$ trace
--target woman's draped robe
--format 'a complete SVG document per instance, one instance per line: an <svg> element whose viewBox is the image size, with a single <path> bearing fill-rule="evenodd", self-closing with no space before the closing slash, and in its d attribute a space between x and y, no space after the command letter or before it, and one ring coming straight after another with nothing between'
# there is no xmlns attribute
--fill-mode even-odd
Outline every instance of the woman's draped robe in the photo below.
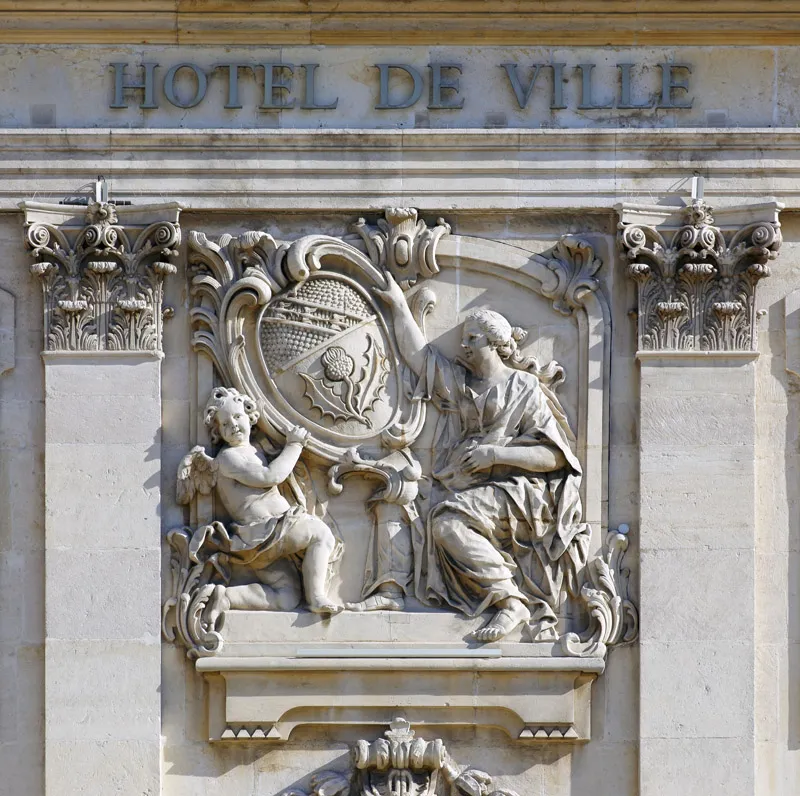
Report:
<svg viewBox="0 0 800 796"><path fill-rule="evenodd" d="M432 401L441 413L435 434L433 478L434 483L427 520L415 535L415 583L418 598L426 603L447 604L472 617L507 597L518 597L530 606L534 621L553 626L565 590L576 596L580 587L579 574L586 562L591 530L583 521L580 497L581 467L570 446L571 432L559 402L534 373L514 369L506 380L479 396L467 384L467 370L429 347L414 399ZM535 473L497 464L488 471L466 473L459 464L465 453L478 445L533 446L545 444L562 452L566 466L550 473ZM436 542L436 525L445 521L459 529L457 540L450 539L447 550ZM489 541L493 550L478 541L475 534Z"/></svg>

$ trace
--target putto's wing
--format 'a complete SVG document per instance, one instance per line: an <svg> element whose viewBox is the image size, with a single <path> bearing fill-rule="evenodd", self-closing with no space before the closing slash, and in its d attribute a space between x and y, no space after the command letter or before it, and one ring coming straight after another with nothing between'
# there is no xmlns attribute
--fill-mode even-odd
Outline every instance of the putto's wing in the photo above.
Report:
<svg viewBox="0 0 800 796"><path fill-rule="evenodd" d="M177 502L182 505L190 503L198 492L205 495L209 494L216 484L218 466L215 459L207 455L201 446L195 446L181 461L178 469L177 480Z"/></svg>

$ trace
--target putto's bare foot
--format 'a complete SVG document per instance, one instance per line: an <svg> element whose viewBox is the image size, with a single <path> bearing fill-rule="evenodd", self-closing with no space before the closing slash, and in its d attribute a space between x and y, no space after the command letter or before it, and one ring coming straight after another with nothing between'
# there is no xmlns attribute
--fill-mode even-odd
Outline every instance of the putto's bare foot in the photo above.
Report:
<svg viewBox="0 0 800 796"><path fill-rule="evenodd" d="M390 611L402 611L405 607L405 601L403 597L398 595L391 595L378 593L370 596L364 600L352 603L350 602L345 603L345 608L350 611L359 612L364 612L381 610Z"/></svg>
<svg viewBox="0 0 800 796"><path fill-rule="evenodd" d="M325 599L319 601L309 602L309 610L314 613L325 615L334 615L339 613L344 610L344 606Z"/></svg>
<svg viewBox="0 0 800 796"><path fill-rule="evenodd" d="M505 606L499 610L486 626L472 633L473 638L480 643L488 643L495 642L503 638L521 624L530 618L530 613L526 606L519 600L509 600Z"/></svg>
<svg viewBox="0 0 800 796"><path fill-rule="evenodd" d="M203 612L203 622L209 630L221 630L224 620L224 611L230 607L230 603L226 598L226 588L222 585L207 584L200 592L199 596L200 600L207 596L208 600L205 608Z"/></svg>

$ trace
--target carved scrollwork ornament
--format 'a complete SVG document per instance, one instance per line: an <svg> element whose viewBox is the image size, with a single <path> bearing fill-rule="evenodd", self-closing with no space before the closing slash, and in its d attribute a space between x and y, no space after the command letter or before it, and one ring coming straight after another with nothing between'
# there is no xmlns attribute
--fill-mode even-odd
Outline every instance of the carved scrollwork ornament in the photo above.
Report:
<svg viewBox="0 0 800 796"><path fill-rule="evenodd" d="M595 256L594 249L588 242L573 236L566 236L561 238L549 254L547 266L556 276L556 285L543 287L543 294L552 300L554 309L562 315L572 315L576 308L580 306L586 294L597 290L599 283L594 277L603 262Z"/></svg>
<svg viewBox="0 0 800 796"><path fill-rule="evenodd" d="M756 351L756 287L759 281L770 274L769 262L777 257L781 244L780 224L776 221L755 221L730 234L715 226L711 207L701 199L695 199L685 210L685 224L667 240L655 227L620 221L618 240L623 256L627 262L627 273L638 285L638 330L640 351Z"/></svg>
<svg viewBox="0 0 800 796"><path fill-rule="evenodd" d="M583 633L568 633L561 637L560 642L564 655L582 657L597 655L604 657L608 647L632 643L638 636L638 611L628 595L629 570L622 566L622 560L629 544L627 525L620 525L618 530L608 532L605 538L601 555L588 561L580 594L581 604L589 615L589 625Z"/></svg>
<svg viewBox="0 0 800 796"><path fill-rule="evenodd" d="M162 324L167 313L164 307L164 278L178 270L174 263L180 241L180 229L177 223L158 221L139 231L120 225L114 204L96 202L89 205L85 218L86 225L77 231L41 222L28 222L26 229L26 244L34 260L29 270L41 281L44 299L44 349L50 351L162 351Z"/></svg>

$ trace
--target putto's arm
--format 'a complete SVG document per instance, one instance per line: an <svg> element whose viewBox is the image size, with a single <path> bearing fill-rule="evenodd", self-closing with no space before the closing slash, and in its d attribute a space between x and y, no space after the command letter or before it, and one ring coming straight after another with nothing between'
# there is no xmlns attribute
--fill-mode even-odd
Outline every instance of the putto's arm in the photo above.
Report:
<svg viewBox="0 0 800 796"><path fill-rule="evenodd" d="M250 487L266 489L283 483L291 474L300 457L303 448L308 438L308 432L296 426L288 432L286 445L281 452L266 466L255 456L239 456L236 448L229 448L222 452L218 458L220 470L224 475Z"/></svg>

